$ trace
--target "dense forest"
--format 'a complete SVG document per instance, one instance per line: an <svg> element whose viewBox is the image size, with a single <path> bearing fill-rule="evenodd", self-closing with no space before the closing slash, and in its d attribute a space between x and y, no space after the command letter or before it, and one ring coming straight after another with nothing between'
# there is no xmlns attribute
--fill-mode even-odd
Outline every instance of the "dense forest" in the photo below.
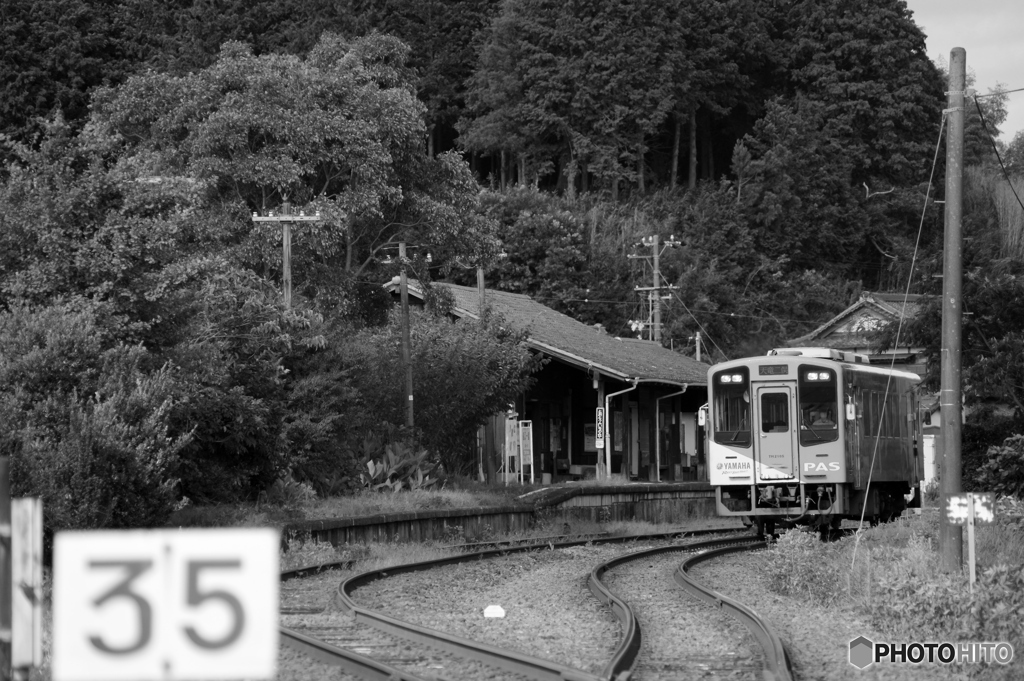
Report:
<svg viewBox="0 0 1024 681"><path fill-rule="evenodd" d="M598 0L557 3L540 0L8 0L0 10L0 370L0 453L12 456L15 493L43 494L53 528L158 524L182 500L230 501L293 488L329 495L354 488L364 462L404 439L398 320L381 286L398 272L396 243L410 244L409 273L420 280L471 283L482 266L488 286L521 293L619 335L651 333L636 287L651 281L636 246L652 234L680 242L661 258L661 276L675 288L663 308L662 344L692 355L700 331L709 361L758 352L800 335L841 311L864 289L937 293L941 284L944 72L926 57L924 37L902 0ZM986 93L971 102L967 117L965 203L965 391L972 403L1008 403L1024 414L1024 217L1009 180L1024 175L1024 135L1007 144L992 142L1006 116L1006 94ZM450 324L441 294L413 321L415 381L428 392L416 440L452 474L463 470L475 425L527 385L538 364L497 318L484 325ZM293 242L294 305L281 305L280 233L251 216L281 210L285 204L321 218L298 229ZM937 306L903 332L938 355Z"/></svg>

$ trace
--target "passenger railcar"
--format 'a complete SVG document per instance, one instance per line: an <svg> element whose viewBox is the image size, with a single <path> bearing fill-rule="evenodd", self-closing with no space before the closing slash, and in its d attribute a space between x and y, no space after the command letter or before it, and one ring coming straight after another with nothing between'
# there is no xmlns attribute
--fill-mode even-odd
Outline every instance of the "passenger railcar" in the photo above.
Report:
<svg viewBox="0 0 1024 681"><path fill-rule="evenodd" d="M710 484L714 485L718 512L722 516L747 516L757 524L759 533L773 533L777 521L814 525L825 533L846 518L886 521L901 514L908 504L906 495L914 493L909 505L920 505L919 485L923 472L917 390L920 379L916 374L870 365L864 355L821 348L776 349L764 356L729 361L712 366L708 373L709 398L705 420Z"/></svg>

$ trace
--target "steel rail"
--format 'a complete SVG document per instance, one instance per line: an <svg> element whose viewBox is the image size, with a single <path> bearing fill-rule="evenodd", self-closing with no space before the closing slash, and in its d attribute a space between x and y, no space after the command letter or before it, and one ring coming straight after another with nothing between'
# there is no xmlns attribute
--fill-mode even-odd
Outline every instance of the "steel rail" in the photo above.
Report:
<svg viewBox="0 0 1024 681"><path fill-rule="evenodd" d="M696 564L731 553L758 549L764 546L763 541L742 545L721 547L692 557L681 563L674 575L675 581L684 589L697 598L729 614L746 626L758 641L765 653L765 681L793 681L794 677L790 657L779 636L754 610L709 588L702 585L688 574L688 570Z"/></svg>
<svg viewBox="0 0 1024 681"><path fill-rule="evenodd" d="M339 667L348 673L370 681L429 681L429 680L348 650L327 643L288 628L280 626L280 634L283 642L290 647L320 662Z"/></svg>
<svg viewBox="0 0 1024 681"><path fill-rule="evenodd" d="M607 572L623 564L660 554L710 549L734 544L739 541L750 542L748 537L730 538L659 547L620 555L598 565L592 570L588 579L588 585L594 597L608 606L619 620L623 633L621 640L612 657L603 670L601 676L606 679L628 678L639 655L642 636L641 629L630 606L605 585L602 579Z"/></svg>
<svg viewBox="0 0 1024 681"><path fill-rule="evenodd" d="M710 534L746 532L748 528L683 531L582 539L573 541L536 543L471 552L439 559L406 564L363 572L341 582L334 597L334 605L353 616L355 620L379 630L470 659L476 660L541 681L611 681L611 676L593 674L551 661L463 638L403 621L357 604L351 594L356 588L391 575L428 570L441 566L497 557L514 553L587 545L671 539ZM303 652L308 652L322 661L351 669L357 675L364 674L359 669L368 660L377 666L373 669L367 669L365 679L417 679L413 676L340 647L324 644L320 647L310 648L314 640L281 627L284 643ZM321 571L351 566L349 562L342 561L292 570L281 574L283 580L302 577ZM380 668L386 668L392 676L380 676Z"/></svg>

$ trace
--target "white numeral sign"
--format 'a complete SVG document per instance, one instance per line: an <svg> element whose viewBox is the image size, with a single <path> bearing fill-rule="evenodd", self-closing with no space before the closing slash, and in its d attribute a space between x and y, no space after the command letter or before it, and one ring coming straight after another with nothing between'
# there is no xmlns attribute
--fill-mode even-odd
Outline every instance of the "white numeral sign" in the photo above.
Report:
<svg viewBox="0 0 1024 681"><path fill-rule="evenodd" d="M269 679L275 675L278 650L279 532L271 529L185 530L66 532L56 534L54 553L53 681L178 681L206 679Z"/></svg>

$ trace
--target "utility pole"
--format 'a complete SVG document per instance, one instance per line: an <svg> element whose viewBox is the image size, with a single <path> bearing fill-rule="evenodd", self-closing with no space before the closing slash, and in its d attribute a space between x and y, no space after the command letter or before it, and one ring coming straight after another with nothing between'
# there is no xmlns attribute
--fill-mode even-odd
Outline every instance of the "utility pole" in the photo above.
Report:
<svg viewBox="0 0 1024 681"><path fill-rule="evenodd" d="M660 343L661 337L661 309L659 283L660 275L660 255L658 247L659 236L656 233L652 238L652 248L653 266L652 289L649 293L653 315L653 327L652 332L653 340Z"/></svg>
<svg viewBox="0 0 1024 681"><path fill-rule="evenodd" d="M634 322L632 326L636 330L642 330L646 327L649 331L649 339L660 342L662 329L661 316L661 290L677 290L677 286L664 284L661 276L660 267L660 256L666 249L675 247L680 244L672 234L665 242L661 242L658 234L646 237L633 247L645 246L651 248L651 256L629 254L627 258L649 260L652 264L652 286L648 287L639 286L635 287L635 291L647 291L649 307L648 317L645 322Z"/></svg>
<svg viewBox="0 0 1024 681"><path fill-rule="evenodd" d="M479 320L481 325L483 325L485 320L486 298L486 294L484 273L484 269L482 265L477 265L477 283L479 303Z"/></svg>
<svg viewBox="0 0 1024 681"><path fill-rule="evenodd" d="M282 284L285 309L291 309L291 290L292 286L291 269L291 223L317 222L321 220L318 210L314 216L306 216L303 210L298 216L291 215L291 205L286 197L280 208L280 215L276 215L273 211L268 212L267 216L260 216L258 212L253 212L252 217L253 223L270 222L279 223L282 228Z"/></svg>
<svg viewBox="0 0 1024 681"><path fill-rule="evenodd" d="M943 113L948 116L947 135L944 253L940 405L943 452L940 475L943 506L950 495L961 493L962 394L961 389L962 308L962 188L964 141L964 109L966 78L966 51L958 46L951 51L947 97L948 107ZM949 522L944 513L940 511L940 528L941 566L947 572L959 572L962 568L962 527Z"/></svg>

